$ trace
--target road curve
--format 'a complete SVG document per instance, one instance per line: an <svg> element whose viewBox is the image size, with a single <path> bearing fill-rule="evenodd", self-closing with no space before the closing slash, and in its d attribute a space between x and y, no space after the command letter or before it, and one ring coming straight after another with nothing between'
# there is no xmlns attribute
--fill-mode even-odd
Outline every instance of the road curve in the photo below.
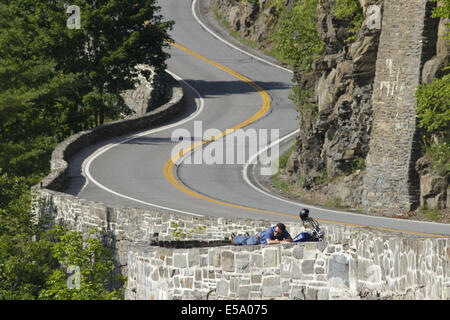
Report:
<svg viewBox="0 0 450 320"><path fill-rule="evenodd" d="M292 84L292 73L248 55L214 36L199 12L197 1L193 1L195 12L191 6L191 1L165 0L160 2L163 16L176 22L171 35L176 43L170 50L171 57L168 61L168 70L180 79L185 90L186 100L183 114L166 125L133 135L113 139L97 144L85 149L70 160L70 183L66 192L87 199L110 204L171 211L190 215L228 217L288 221L298 221L297 213L304 205L277 197L261 189L253 180L251 172L260 168L254 165L236 164L187 164L186 160L207 151L226 143L226 134L230 136L239 128L260 133L264 129L279 129L279 137L268 134L269 142L277 146L278 138L292 134L281 143L281 151L292 142L293 135L298 128L297 113L288 98ZM369 216L309 206L311 215L324 223L364 226L404 232L424 236L450 236L450 225ZM180 143L171 139L174 131L189 133L196 148L187 148L180 158L171 158L173 149ZM246 160L256 153L247 151ZM215 136L214 141L208 141L210 136ZM197 129L201 123L202 133Z"/></svg>

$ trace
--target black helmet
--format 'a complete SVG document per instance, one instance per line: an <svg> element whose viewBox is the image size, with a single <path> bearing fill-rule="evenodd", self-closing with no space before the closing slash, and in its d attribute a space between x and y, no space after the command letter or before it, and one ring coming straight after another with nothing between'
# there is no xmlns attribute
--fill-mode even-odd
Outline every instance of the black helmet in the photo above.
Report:
<svg viewBox="0 0 450 320"><path fill-rule="evenodd" d="M305 208L304 208L300 211L299 215L302 221L304 221L308 220L309 216L309 209Z"/></svg>

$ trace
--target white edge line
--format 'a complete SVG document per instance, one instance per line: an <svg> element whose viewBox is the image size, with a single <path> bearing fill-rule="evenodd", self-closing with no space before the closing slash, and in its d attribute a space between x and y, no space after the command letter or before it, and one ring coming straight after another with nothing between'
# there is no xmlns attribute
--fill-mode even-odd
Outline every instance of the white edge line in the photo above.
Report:
<svg viewBox="0 0 450 320"><path fill-rule="evenodd" d="M242 176L245 182L254 189L259 192L267 196L278 200L284 202L295 205L301 207L305 207L312 208L318 210L330 212L350 216L355 216L356 214L348 212L343 211L339 211L328 209L326 209L307 204L303 204L299 202L294 202L277 196L269 193L254 185L250 180L248 176L248 169L249 165L255 163L256 159L259 155L267 150L289 138L293 135L298 133L301 129L298 129L275 141L268 146L263 149L259 151L251 157L249 159L242 169ZM412 221L407 222L412 224L416 223L433 225L435 226L441 223L422 221L418 222ZM378 219L387 221L396 219L384 217L374 216L368 216L371 218Z"/></svg>
<svg viewBox="0 0 450 320"><path fill-rule="evenodd" d="M156 204L143 201L114 191L98 182L92 175L90 171L90 166L94 160L105 152L119 145L138 138L147 135L168 129L178 126L192 120L202 112L204 108L204 100L198 91L178 76L167 70L165 70L177 80L182 82L189 87L193 91L200 101L199 105L195 112L188 117L175 123L146 131L132 136L116 143L109 144L97 150L82 163L82 173L85 177L87 181L92 181L96 185L102 189L117 196L140 203L146 205L166 210L173 211L194 216L203 217L204 215L161 206Z"/></svg>
<svg viewBox="0 0 450 320"><path fill-rule="evenodd" d="M222 42L236 50L237 50L244 54L262 62L290 73L293 73L293 71L270 62L264 59L252 54L245 51L236 46L222 38L207 27L197 16L195 11L195 7L197 2L197 0L193 0L191 8L192 13L194 17L197 21L206 31L212 35L217 39Z"/></svg>

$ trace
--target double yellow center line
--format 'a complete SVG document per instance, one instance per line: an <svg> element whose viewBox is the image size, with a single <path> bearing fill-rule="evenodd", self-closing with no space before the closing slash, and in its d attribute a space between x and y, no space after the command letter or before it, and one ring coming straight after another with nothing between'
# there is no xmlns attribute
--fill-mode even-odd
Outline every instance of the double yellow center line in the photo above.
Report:
<svg viewBox="0 0 450 320"><path fill-rule="evenodd" d="M195 192L183 186L173 175L173 167L176 161L185 155L191 152L196 148L223 137L234 132L239 129L248 125L260 118L269 111L271 102L268 94L265 90L249 79L230 69L196 53L186 48L175 42L169 41L172 45L179 49L196 57L201 60L206 62L234 76L255 89L261 96L263 100L263 106L252 117L239 124L216 135L207 140L203 140L187 147L179 151L179 153L171 156L164 166L164 174L167 180L175 187L185 193L196 198L213 203L226 206L253 212L265 213L274 215L292 217L297 217L296 215L253 208L217 200ZM379 227L371 227L380 230L400 232L404 232L421 235L437 237L441 237L443 236L432 234L415 232ZM359 225L319 219L315 219L321 222L337 224L358 227L369 227L364 225Z"/></svg>
<svg viewBox="0 0 450 320"><path fill-rule="evenodd" d="M173 167L177 160L194 150L195 148L200 147L210 142L221 138L236 131L237 130L250 124L260 118L270 110L270 98L267 92L251 80L228 68L196 53L186 48L175 42L172 42L172 45L183 51L188 53L234 76L254 88L261 96L263 100L263 105L253 116L241 123L214 136L207 140L203 140L187 147L179 151L179 153L172 156L166 163L164 169L164 173L167 180L174 186L185 193L202 200L226 206L250 211L292 217L295 215L283 213L253 208L226 202L215 199L202 195L184 187L173 175Z"/></svg>

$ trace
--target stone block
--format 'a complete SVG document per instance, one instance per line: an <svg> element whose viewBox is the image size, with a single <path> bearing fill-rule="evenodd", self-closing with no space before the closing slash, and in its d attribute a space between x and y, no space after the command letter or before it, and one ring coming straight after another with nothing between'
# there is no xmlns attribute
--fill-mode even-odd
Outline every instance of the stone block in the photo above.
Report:
<svg viewBox="0 0 450 320"><path fill-rule="evenodd" d="M221 263L221 257L220 252L218 249L214 248L209 251L209 265L215 267L220 267Z"/></svg>
<svg viewBox="0 0 450 320"><path fill-rule="evenodd" d="M304 247L303 245L297 245L293 250L293 256L297 259L303 259L303 255Z"/></svg>
<svg viewBox="0 0 450 320"><path fill-rule="evenodd" d="M202 281L202 270L200 269L196 269L195 272L195 281Z"/></svg>
<svg viewBox="0 0 450 320"><path fill-rule="evenodd" d="M302 262L301 269L302 273L305 274L314 274L314 267L315 261L313 260L305 260Z"/></svg>
<svg viewBox="0 0 450 320"><path fill-rule="evenodd" d="M248 254L242 253L238 253L235 257L235 265L236 273L246 273L250 272L251 268L250 267L250 257Z"/></svg>
<svg viewBox="0 0 450 320"><path fill-rule="evenodd" d="M264 259L263 266L265 268L274 268L278 266L278 249L264 249L263 251L263 255Z"/></svg>
<svg viewBox="0 0 450 320"><path fill-rule="evenodd" d="M183 279L183 283L185 288L192 289L193 287L193 282L194 282L192 277L187 277Z"/></svg>
<svg viewBox="0 0 450 320"><path fill-rule="evenodd" d="M305 289L302 287L292 287L290 295L290 299L293 300L305 300Z"/></svg>
<svg viewBox="0 0 450 320"><path fill-rule="evenodd" d="M317 292L317 300L329 300L329 288L319 288Z"/></svg>
<svg viewBox="0 0 450 320"><path fill-rule="evenodd" d="M229 293L229 286L228 281L222 279L222 280L217 281L216 289L217 295L227 297Z"/></svg>
<svg viewBox="0 0 450 320"><path fill-rule="evenodd" d="M282 259L281 268L281 277L291 279L301 279L302 275L302 271L300 270L300 266L299 266L301 262L294 258L288 258L286 257Z"/></svg>
<svg viewBox="0 0 450 320"><path fill-rule="evenodd" d="M314 260L316 259L317 251L316 243L314 242L305 242L304 246L303 259L308 260Z"/></svg>
<svg viewBox="0 0 450 320"><path fill-rule="evenodd" d="M249 299L250 293L250 286L240 286L239 289L238 295L239 299Z"/></svg>
<svg viewBox="0 0 450 320"><path fill-rule="evenodd" d="M173 266L177 268L185 268L188 266L186 254L184 253L174 253L173 258Z"/></svg>
<svg viewBox="0 0 450 320"><path fill-rule="evenodd" d="M282 291L284 294L289 293L290 289L290 281L288 280L284 280L286 281L282 281L281 285L282 289Z"/></svg>
<svg viewBox="0 0 450 320"><path fill-rule="evenodd" d="M346 286L349 286L349 263L348 259L344 254L340 253L336 253L334 254L333 254L329 262L328 279L331 279L336 277L341 279Z"/></svg>
<svg viewBox="0 0 450 320"><path fill-rule="evenodd" d="M251 267L254 268L262 268L263 266L263 256L260 254L252 254L251 257Z"/></svg>
<svg viewBox="0 0 450 320"><path fill-rule="evenodd" d="M281 297L282 295L280 280L280 276L275 276L271 277L265 277L263 280L263 297Z"/></svg>
<svg viewBox="0 0 450 320"><path fill-rule="evenodd" d="M200 262L199 250L197 248L193 248L188 251L188 263L189 267L198 266L199 266Z"/></svg>
<svg viewBox="0 0 450 320"><path fill-rule="evenodd" d="M317 294L318 290L317 288L307 287L306 286L305 295L305 300L317 300Z"/></svg>
<svg viewBox="0 0 450 320"><path fill-rule="evenodd" d="M224 271L233 272L235 271L234 254L233 252L229 251L224 251L223 250L221 259L222 261L222 267Z"/></svg>
<svg viewBox="0 0 450 320"><path fill-rule="evenodd" d="M252 273L251 278L251 283L259 283L257 284L261 283L262 279L262 276L260 275L253 275Z"/></svg>

